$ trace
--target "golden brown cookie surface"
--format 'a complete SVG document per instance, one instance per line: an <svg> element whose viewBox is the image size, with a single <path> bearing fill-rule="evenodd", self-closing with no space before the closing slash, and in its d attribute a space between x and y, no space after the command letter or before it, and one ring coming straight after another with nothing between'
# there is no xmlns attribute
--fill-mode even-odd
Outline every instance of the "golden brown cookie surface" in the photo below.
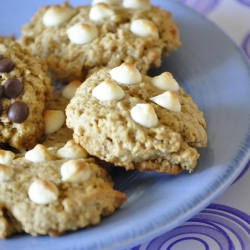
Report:
<svg viewBox="0 0 250 250"><path fill-rule="evenodd" d="M63 97L61 91L58 91L54 90L51 95L50 100L45 103L45 109L44 116L47 122L45 124L47 128L46 132L41 139L40 142L41 143L47 147L51 147L60 146L64 145L66 142L73 139L73 131L66 126L65 117L65 109L69 102L69 100ZM51 129L49 127L55 127Z"/></svg>
<svg viewBox="0 0 250 250"><path fill-rule="evenodd" d="M42 114L44 110L44 103L50 92L50 79L46 76L47 67L44 61L37 57L30 54L27 50L22 48L17 42L13 41L9 38L0 37L0 131L0 142L8 143L15 148L20 149L25 149L34 147L44 131L44 123Z"/></svg>
<svg viewBox="0 0 250 250"><path fill-rule="evenodd" d="M76 79L83 80L88 73L93 71L97 68L106 66L111 67L119 66L122 62L127 62L135 64L139 69L145 73L149 68L159 66L161 62L161 57L176 49L180 44L177 25L171 18L171 14L164 10L154 6L144 9L127 8L118 5L113 6L100 3L93 5L80 6L74 8L65 3L55 6L48 6L40 8L36 14L32 17L31 22L25 25L22 29L22 35L20 39L21 44L27 47L33 53L45 59L47 62L53 78L68 81Z"/></svg>
<svg viewBox="0 0 250 250"><path fill-rule="evenodd" d="M23 231L32 235L40 235L48 234L52 236L56 236L70 230L76 230L88 226L98 224L102 216L109 215L125 201L126 197L123 193L113 190L113 184L105 169L98 166L93 158L74 158L76 150L79 157L84 151L71 141L64 149L52 148L47 149L41 145L26 153L25 156L21 155L10 161L0 165L1 178L0 193L0 237L4 238L14 233ZM60 155L67 156L68 159L60 157ZM57 150L62 150L61 155Z"/></svg>
<svg viewBox="0 0 250 250"><path fill-rule="evenodd" d="M110 69L106 68L95 73L86 80L78 89L75 95L66 109L67 125L74 130L74 139L84 147L90 154L119 166L123 166L127 169L131 169L136 168L142 171L153 170L160 172L177 173L184 169L191 171L195 168L199 155L196 150L196 147L204 147L207 143L207 136L204 129L205 125L205 121L202 113L187 94L180 88L176 91L168 91L162 90L152 84L153 78L145 75L139 76L135 75L137 83L129 84L122 84L112 78ZM122 82L127 77L134 74L129 71L132 65L122 64L129 67L124 69L124 74L119 72L115 77L121 77ZM170 109L160 106L162 100L167 100L167 104ZM165 77L164 73L157 81ZM164 93L170 94L167 98ZM152 100L153 97L159 98Z"/></svg>

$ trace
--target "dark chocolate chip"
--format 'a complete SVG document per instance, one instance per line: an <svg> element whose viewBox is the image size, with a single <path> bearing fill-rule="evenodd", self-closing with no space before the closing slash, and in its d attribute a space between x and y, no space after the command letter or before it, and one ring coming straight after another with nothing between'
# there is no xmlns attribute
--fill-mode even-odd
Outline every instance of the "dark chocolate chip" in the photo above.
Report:
<svg viewBox="0 0 250 250"><path fill-rule="evenodd" d="M4 96L10 99L13 98L17 97L21 92L23 88L21 82L16 78L10 78L6 80L3 86L4 86Z"/></svg>
<svg viewBox="0 0 250 250"><path fill-rule="evenodd" d="M3 85L0 84L0 100L2 98L4 93L4 89Z"/></svg>
<svg viewBox="0 0 250 250"><path fill-rule="evenodd" d="M25 121L29 114L29 109L28 105L22 102L18 102L18 101L10 105L7 112L7 115L10 121L17 123L23 123L21 122Z"/></svg>
<svg viewBox="0 0 250 250"><path fill-rule="evenodd" d="M3 57L0 53L0 60L4 59L3 58Z"/></svg>
<svg viewBox="0 0 250 250"><path fill-rule="evenodd" d="M3 109L2 105L0 103L0 117L2 115Z"/></svg>
<svg viewBox="0 0 250 250"><path fill-rule="evenodd" d="M14 69L15 65L13 61L9 59L1 59L0 62L0 73L4 73L12 71Z"/></svg>

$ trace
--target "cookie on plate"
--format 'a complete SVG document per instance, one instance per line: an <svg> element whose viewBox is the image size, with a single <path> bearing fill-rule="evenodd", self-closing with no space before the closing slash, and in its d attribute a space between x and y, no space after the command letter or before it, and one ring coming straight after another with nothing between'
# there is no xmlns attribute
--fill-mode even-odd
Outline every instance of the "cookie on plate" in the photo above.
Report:
<svg viewBox="0 0 250 250"><path fill-rule="evenodd" d="M95 70L105 66L112 67L118 66L123 62L134 63L144 74L149 68L161 65L161 57L176 49L180 44L177 24L171 19L171 13L152 5L147 1L135 0L133 1L104 1L107 3L101 3L101 1L93 1L93 5L89 5L74 7L70 6L67 2L60 5L45 6L39 9L37 13L33 16L30 22L22 27L19 42L33 53L45 59L47 63L53 79L58 80L69 81L77 79L82 81L89 72L94 72Z"/></svg>
<svg viewBox="0 0 250 250"><path fill-rule="evenodd" d="M45 132L43 136L39 142L47 147L63 146L68 141L73 139L73 130L68 128L66 125L66 121L65 110L70 100L74 95L77 88L81 85L81 81L74 80L65 85L65 84L61 83L57 83L57 85L52 84L53 90L49 100L45 104L45 110L43 114L45 122Z"/></svg>
<svg viewBox="0 0 250 250"><path fill-rule="evenodd" d="M127 169L138 169L141 171L155 170L154 171L176 174L183 170L187 170L191 172L195 167L199 156L196 149L198 147L205 147L207 143L207 136L205 130L206 124L202 113L192 99L190 95L186 94L169 72L165 72L158 76L150 77L140 73L136 67L131 64L124 63L119 66L112 69L108 68L104 68L90 76L77 90L66 109L66 122L68 127L74 130L73 136L75 141L83 146L90 154L119 166L123 166Z"/></svg>
<svg viewBox="0 0 250 250"><path fill-rule="evenodd" d="M0 37L0 132L0 143L8 143L13 147L19 149L25 149L34 147L42 135L44 130L44 123L43 119L44 103L50 92L50 80L46 74L47 70L47 66L45 62L38 57L30 54L27 50L22 48L20 44L9 38Z"/></svg>
<svg viewBox="0 0 250 250"><path fill-rule="evenodd" d="M113 183L105 169L96 164L95 160L89 157L86 151L80 146L73 141L69 141L63 148L47 148L40 144L24 154L16 155L9 151L0 151L0 228L0 237L5 238L14 233L25 232L34 236L39 235L45 235L56 236L71 230L75 230L89 226L98 224L102 216L107 216L114 212L126 199L126 195L113 189Z"/></svg>
<svg viewBox="0 0 250 250"><path fill-rule="evenodd" d="M67 85L62 84L58 84L56 89L54 89L52 93L49 101L45 102L45 106L46 108L44 112L45 126L45 132L43 136L40 141L44 146L49 147L62 147L69 141L73 140L73 130L67 127L66 122L65 109L69 102L73 97L77 88L81 85L81 81L70 81ZM96 157L92 156L97 164L102 167L106 169L108 173L111 173L114 167L114 165L110 163L104 161Z"/></svg>

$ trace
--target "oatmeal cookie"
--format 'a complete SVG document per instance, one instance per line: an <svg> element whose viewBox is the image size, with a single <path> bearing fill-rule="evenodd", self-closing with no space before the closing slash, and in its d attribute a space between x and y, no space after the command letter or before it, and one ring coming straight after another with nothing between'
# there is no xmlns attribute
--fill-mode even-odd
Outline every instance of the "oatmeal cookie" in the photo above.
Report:
<svg viewBox="0 0 250 250"><path fill-rule="evenodd" d="M45 119L45 126L48 127L52 127L55 129L50 129L48 128L44 130L48 132L46 132L41 139L40 142L41 143L47 147L51 147L58 146L65 144L69 140L73 139L73 131L66 126L65 117L65 109L69 102L69 100L63 97L61 93L56 91L52 93L50 100L45 103L46 108L45 109L44 115Z"/></svg>
<svg viewBox="0 0 250 250"><path fill-rule="evenodd" d="M89 157L84 149L70 140L63 148L47 148L40 144L24 154L16 155L8 151L1 150L0 179L0 237L5 238L14 233L25 232L34 236L39 235L45 235L56 236L71 230L75 230L89 226L98 224L102 216L107 216L114 212L116 208L120 207L126 199L126 195L113 189L113 183L110 177L104 168L98 166L94 159Z"/></svg>
<svg viewBox="0 0 250 250"><path fill-rule="evenodd" d="M38 57L32 55L25 49L11 38L0 37L0 132L0 143L8 143L13 147L17 149L28 149L34 147L44 132L44 123L43 119L44 103L50 93L50 80L46 74L47 70L47 66L45 62Z"/></svg>
<svg viewBox="0 0 250 250"><path fill-rule="evenodd" d="M207 136L205 130L206 124L202 113L192 99L190 95L186 94L169 72L165 72L158 76L150 77L140 73L136 67L131 64L124 63L112 69L108 68L104 68L90 76L77 90L66 109L66 122L68 127L74 130L73 138L78 143L82 145L90 154L119 166L123 166L127 169L138 169L141 171L155 171L176 174L185 169L191 172L195 167L199 156L196 149L198 147L205 147L207 143Z"/></svg>
<svg viewBox="0 0 250 250"><path fill-rule="evenodd" d="M121 1L109 1L111 5L105 3L98 3L91 5L72 7L66 2L60 5L45 6L39 9L37 13L33 16L30 22L22 27L19 42L33 53L46 60L52 77L55 80L71 81L76 79L80 80L84 80L85 76L99 68L106 66L109 67L114 67L119 65L123 62L133 63L145 74L150 67L158 67L161 63L162 56L166 56L172 51L176 49L180 44L177 24L171 19L171 13L152 5L147 1L124 1L122 6ZM112 2L117 3L111 6Z"/></svg>
<svg viewBox="0 0 250 250"><path fill-rule="evenodd" d="M66 142L73 139L73 130L69 129L66 125L65 118L65 110L70 100L74 95L77 88L81 85L81 81L74 80L67 84L59 83L52 85L53 89L49 100L45 104L44 119L45 117L45 132L43 136L40 140L40 142L47 147L51 147L60 146L64 145Z"/></svg>

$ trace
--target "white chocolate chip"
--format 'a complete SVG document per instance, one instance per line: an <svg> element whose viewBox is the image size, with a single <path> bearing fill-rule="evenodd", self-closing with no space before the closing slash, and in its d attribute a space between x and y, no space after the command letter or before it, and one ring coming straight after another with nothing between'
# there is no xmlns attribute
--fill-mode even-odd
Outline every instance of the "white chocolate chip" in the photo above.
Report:
<svg viewBox="0 0 250 250"><path fill-rule="evenodd" d="M104 3L110 5L117 5L118 1L116 0L92 0L92 5L94 5L100 3Z"/></svg>
<svg viewBox="0 0 250 250"><path fill-rule="evenodd" d="M142 81L142 77L140 72L139 71L133 64L127 63L122 63L121 65L110 70L109 73L111 76L111 78L121 84L129 85L132 84L137 84L141 82Z"/></svg>
<svg viewBox="0 0 250 250"><path fill-rule="evenodd" d="M122 88L113 81L111 80L105 80L95 87L92 91L92 96L93 96L99 100L102 101L116 100L120 100L124 98L125 94Z"/></svg>
<svg viewBox="0 0 250 250"><path fill-rule="evenodd" d="M44 117L45 129L44 133L46 134L50 134L55 132L59 130L65 123L65 119L66 120L64 112L60 110L45 110L44 113Z"/></svg>
<svg viewBox="0 0 250 250"><path fill-rule="evenodd" d="M175 92L171 91L166 91L164 93L154 97L150 98L150 100L151 100L157 104L165 108L175 112L181 112L181 105L178 96Z"/></svg>
<svg viewBox="0 0 250 250"><path fill-rule="evenodd" d="M71 140L67 142L64 147L60 148L57 152L57 156L60 158L67 159L84 158L86 158L88 155L87 151L73 140Z"/></svg>
<svg viewBox="0 0 250 250"><path fill-rule="evenodd" d="M43 205L51 203L57 200L59 195L59 191L56 185L49 181L40 179L36 179L30 186L28 192L28 193L30 200L37 204Z"/></svg>
<svg viewBox="0 0 250 250"><path fill-rule="evenodd" d="M93 5L90 10L89 15L90 20L97 22L101 21L106 18L113 16L115 14L114 10L111 9L108 4L102 3L98 3L94 5Z"/></svg>
<svg viewBox="0 0 250 250"><path fill-rule="evenodd" d="M89 168L87 163L82 159L77 159L79 160L70 160L64 163L61 167L61 173L62 179L63 181L72 182L81 183L88 180L91 176L92 175L92 171Z"/></svg>
<svg viewBox="0 0 250 250"><path fill-rule="evenodd" d="M67 84L64 88L62 92L62 96L67 99L69 100L73 98L77 89L81 84L81 82L77 80L73 80L75 81L71 81L68 85Z"/></svg>
<svg viewBox="0 0 250 250"><path fill-rule="evenodd" d="M49 7L44 14L42 20L44 25L47 26L54 26L62 23L69 20L74 14L76 12L67 4L63 4L61 5L54 5Z"/></svg>
<svg viewBox="0 0 250 250"><path fill-rule="evenodd" d="M37 144L33 149L26 152L25 155L25 159L26 159L33 162L43 162L52 160L53 158L52 156L44 145L40 144Z"/></svg>
<svg viewBox="0 0 250 250"><path fill-rule="evenodd" d="M67 33L70 40L73 43L80 45L88 43L94 40L98 35L98 31L97 27L93 24L84 22L82 22L74 25L67 30Z"/></svg>
<svg viewBox="0 0 250 250"><path fill-rule="evenodd" d="M8 164L14 159L15 155L16 154L12 152L7 150L0 150L0 164Z"/></svg>
<svg viewBox="0 0 250 250"><path fill-rule="evenodd" d="M127 8L140 9L149 9L150 7L150 1L148 0L123 0L123 7Z"/></svg>
<svg viewBox="0 0 250 250"><path fill-rule="evenodd" d="M156 76L152 79L152 84L157 88L165 91L169 90L177 92L179 89L179 85L176 80L175 80L170 72L165 72L160 75Z"/></svg>
<svg viewBox="0 0 250 250"><path fill-rule="evenodd" d="M158 118L152 105L150 104L137 104L132 108L130 112L132 117L134 121L143 126L148 128L155 127L158 125Z"/></svg>
<svg viewBox="0 0 250 250"><path fill-rule="evenodd" d="M0 183L2 182L11 180L11 178L14 174L14 170L9 166L2 164L0 164Z"/></svg>
<svg viewBox="0 0 250 250"><path fill-rule="evenodd" d="M133 20L131 23L130 30L133 34L139 37L145 38L152 37L159 38L159 34L158 29L155 24L151 21L146 19L136 19L138 20Z"/></svg>

